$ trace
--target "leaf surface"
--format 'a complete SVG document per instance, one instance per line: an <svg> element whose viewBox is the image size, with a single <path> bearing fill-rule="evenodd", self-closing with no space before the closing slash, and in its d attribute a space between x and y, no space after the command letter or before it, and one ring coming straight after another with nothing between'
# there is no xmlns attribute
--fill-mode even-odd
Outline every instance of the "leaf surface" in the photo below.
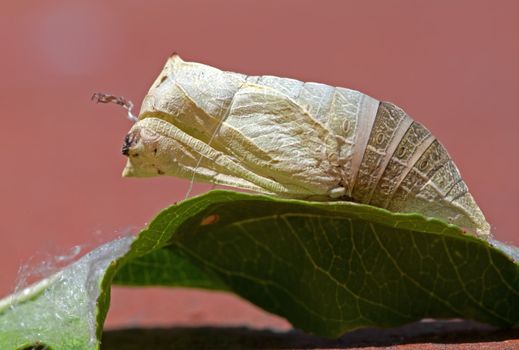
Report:
<svg viewBox="0 0 519 350"><path fill-rule="evenodd" d="M126 237L99 247L72 265L26 292L0 301L0 349L16 349L39 342L53 349L96 349L109 305L110 283L138 286L176 286L223 290L233 292L268 311L286 318L296 327L317 335L336 337L349 330L362 327L392 327L425 318L465 318L500 326L511 326L519 323L519 269L516 248L464 234L458 227L414 214L395 214L379 208L347 202L335 203L321 203L290 200L225 191L214 191L164 209L136 238Z"/></svg>

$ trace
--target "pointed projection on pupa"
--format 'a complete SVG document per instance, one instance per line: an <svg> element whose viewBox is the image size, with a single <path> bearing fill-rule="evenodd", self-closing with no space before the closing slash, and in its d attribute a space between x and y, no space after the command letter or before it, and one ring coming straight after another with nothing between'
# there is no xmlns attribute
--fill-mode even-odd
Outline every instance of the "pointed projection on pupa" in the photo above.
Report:
<svg viewBox="0 0 519 350"><path fill-rule="evenodd" d="M480 234L489 234L490 228L447 152L429 131L393 104L376 100L355 90L271 76L251 76L223 71L200 63L185 62L176 54L169 59L143 101L139 118L126 137L124 151L129 159L122 175L141 177L167 175L230 186L283 197L322 201L345 200L369 204L396 212L416 212L431 217L437 217Z"/></svg>

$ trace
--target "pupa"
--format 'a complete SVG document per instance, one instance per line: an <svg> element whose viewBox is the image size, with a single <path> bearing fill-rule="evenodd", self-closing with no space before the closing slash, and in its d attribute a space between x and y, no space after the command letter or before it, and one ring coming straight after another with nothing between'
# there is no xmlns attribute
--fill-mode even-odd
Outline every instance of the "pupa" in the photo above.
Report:
<svg viewBox="0 0 519 350"><path fill-rule="evenodd" d="M129 157L122 176L144 177L168 175L197 181L224 185L287 198L322 201L350 201L367 204L397 212L410 212L438 218L482 235L490 235L490 226L461 177L458 169L441 143L422 125L411 118L400 108L388 102L382 102L358 91L324 84L266 75L252 76L225 71L203 64L184 61L175 53L167 61L162 71L153 83L142 103L138 118L126 137L123 152Z"/></svg>

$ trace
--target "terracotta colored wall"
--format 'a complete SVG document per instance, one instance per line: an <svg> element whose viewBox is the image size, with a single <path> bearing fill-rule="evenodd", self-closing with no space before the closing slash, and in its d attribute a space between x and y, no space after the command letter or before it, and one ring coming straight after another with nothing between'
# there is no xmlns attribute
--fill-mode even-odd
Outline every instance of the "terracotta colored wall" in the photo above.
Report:
<svg viewBox="0 0 519 350"><path fill-rule="evenodd" d="M0 179L0 295L7 294L14 286L19 266L33 256L63 253L76 244L88 247L142 225L161 208L184 197L188 182L171 178L143 180L121 179L120 175L125 159L119 154L122 140L129 126L123 111L115 106L94 105L89 99L92 92L101 90L123 95L139 103L169 54L177 50L186 60L196 60L226 69L252 74L267 73L355 88L381 99L397 103L433 131L453 156L471 190L494 227L495 234L499 239L519 244L517 215L519 210L519 116L517 109L519 94L519 1L427 1L273 1L49 1L3 1L0 7L0 103L2 110L0 133L1 166ZM228 322L262 325L287 325L230 296L200 292L150 290L147 294L157 302L145 310L136 292L116 289L109 319L111 326L128 322ZM199 186L196 192L206 191L207 187Z"/></svg>

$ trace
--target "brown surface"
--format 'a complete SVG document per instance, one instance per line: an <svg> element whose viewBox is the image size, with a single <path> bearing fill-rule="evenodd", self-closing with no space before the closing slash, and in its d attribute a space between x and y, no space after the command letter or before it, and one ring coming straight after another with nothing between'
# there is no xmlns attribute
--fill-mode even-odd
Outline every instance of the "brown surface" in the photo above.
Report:
<svg viewBox="0 0 519 350"><path fill-rule="evenodd" d="M201 61L221 68L252 74L275 74L359 89L375 97L396 103L427 127L443 142L458 166L499 239L519 244L517 213L519 205L519 136L519 121L516 104L519 93L519 2L515 1L380 1L191 1L53 1L4 1L0 6L1 65L0 98L2 108L0 194L0 294L7 294L14 286L19 266L37 253L60 254L77 244L86 249L130 230L135 231L163 207L184 197L188 182L172 179L120 179L125 159L119 152L129 126L120 107L92 104L90 97L96 90L126 96L138 104L168 56L176 50L187 60ZM200 292L154 290L140 293L116 290L107 325L142 324L203 324L289 327L284 321L274 318L233 297ZM208 187L199 185L196 192L204 192ZM142 303L142 294L154 302Z"/></svg>

